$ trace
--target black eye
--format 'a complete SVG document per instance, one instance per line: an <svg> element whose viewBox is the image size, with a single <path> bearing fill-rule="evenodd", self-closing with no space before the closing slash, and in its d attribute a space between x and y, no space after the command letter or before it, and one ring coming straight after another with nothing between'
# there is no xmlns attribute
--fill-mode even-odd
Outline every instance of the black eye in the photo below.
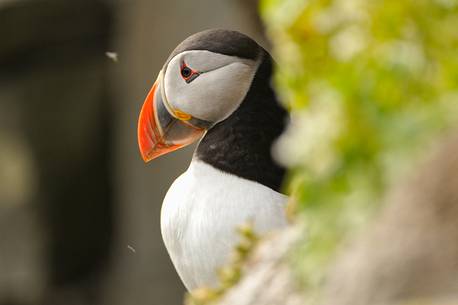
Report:
<svg viewBox="0 0 458 305"><path fill-rule="evenodd" d="M192 75L192 71L189 67L185 66L181 68L181 74L185 79L188 78Z"/></svg>
<svg viewBox="0 0 458 305"><path fill-rule="evenodd" d="M182 62L180 72L183 79L184 79L186 83L190 83L200 75L200 73L187 66L186 63Z"/></svg>

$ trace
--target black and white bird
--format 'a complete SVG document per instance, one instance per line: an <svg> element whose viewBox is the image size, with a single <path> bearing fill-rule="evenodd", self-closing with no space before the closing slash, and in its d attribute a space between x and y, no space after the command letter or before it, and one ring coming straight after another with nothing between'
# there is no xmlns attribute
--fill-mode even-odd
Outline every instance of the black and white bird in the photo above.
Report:
<svg viewBox="0 0 458 305"><path fill-rule="evenodd" d="M271 87L272 69L272 59L268 52L250 38L238 32L225 30L208 30L191 36L182 42L170 55L145 101L140 114L138 128L138 140L141 153L145 162L201 139L188 169L171 186L164 200L161 213L161 231L167 250L178 273L188 290L203 286L214 286L217 282L216 270L226 263L234 246L238 241L237 227L247 222L253 223L255 231L261 234L286 225L285 206L288 197L279 192L285 170L275 163L271 155L271 146L284 129L289 115L279 104Z"/></svg>

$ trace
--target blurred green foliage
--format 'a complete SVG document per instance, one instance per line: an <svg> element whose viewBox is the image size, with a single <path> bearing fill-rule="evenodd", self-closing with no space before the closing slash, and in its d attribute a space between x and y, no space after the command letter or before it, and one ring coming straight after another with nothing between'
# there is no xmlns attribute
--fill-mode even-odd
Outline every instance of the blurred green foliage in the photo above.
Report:
<svg viewBox="0 0 458 305"><path fill-rule="evenodd" d="M391 185L398 183L432 143L458 121L458 0L404 0L400 1L378 0L261 0L261 12L274 48L274 55L278 64L276 83L279 94L293 112L292 126L273 148L277 157L291 169L289 187L296 193L297 209L307 225L307 240L295 256L300 278L305 287L318 287L323 278L326 267L343 238L366 222L381 200L385 190Z"/></svg>

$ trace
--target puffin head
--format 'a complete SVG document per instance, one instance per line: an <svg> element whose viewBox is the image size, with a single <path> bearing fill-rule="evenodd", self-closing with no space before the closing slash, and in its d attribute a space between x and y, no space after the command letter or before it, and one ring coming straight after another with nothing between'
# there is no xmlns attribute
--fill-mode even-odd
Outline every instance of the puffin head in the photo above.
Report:
<svg viewBox="0 0 458 305"><path fill-rule="evenodd" d="M188 145L202 137L206 131L231 116L239 107L250 89L254 77L266 51L250 38L236 31L222 30L208 30L191 36L182 42L171 54L160 72L145 101L141 110L138 125L138 141L141 154L145 163L159 156Z"/></svg>

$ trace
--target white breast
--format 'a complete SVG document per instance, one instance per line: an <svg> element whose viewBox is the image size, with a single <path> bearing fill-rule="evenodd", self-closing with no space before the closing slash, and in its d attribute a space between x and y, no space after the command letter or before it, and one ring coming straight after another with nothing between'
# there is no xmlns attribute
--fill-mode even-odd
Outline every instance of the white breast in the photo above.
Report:
<svg viewBox="0 0 458 305"><path fill-rule="evenodd" d="M161 213L161 230L165 244L173 263L186 287L190 290L204 286L213 286L217 283L216 270L227 262L234 245L240 240L236 232L236 227L249 221L253 221L255 231L260 234L287 225L284 208L287 197L261 184L222 172L201 161L193 160L188 170L174 181L164 200Z"/></svg>

